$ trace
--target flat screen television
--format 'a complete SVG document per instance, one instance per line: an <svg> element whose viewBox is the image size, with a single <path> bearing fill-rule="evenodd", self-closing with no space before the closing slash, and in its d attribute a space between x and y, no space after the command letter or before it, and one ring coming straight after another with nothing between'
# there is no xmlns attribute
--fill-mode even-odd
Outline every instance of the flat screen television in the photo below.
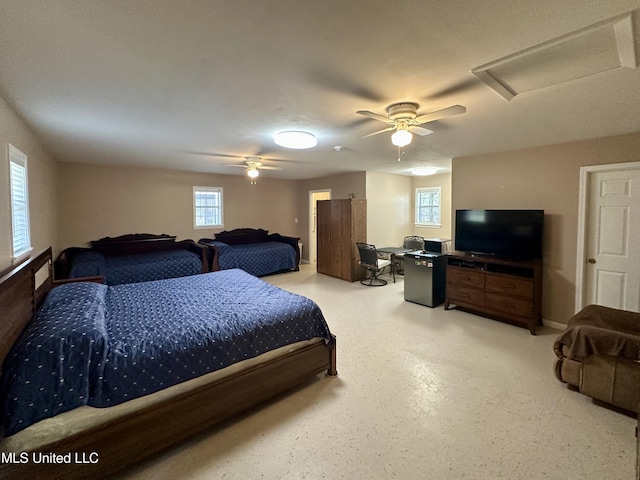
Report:
<svg viewBox="0 0 640 480"><path fill-rule="evenodd" d="M535 260L542 259L542 253L544 210L480 210L457 210L455 228L455 250L469 253L495 256L513 259L524 259Z"/></svg>

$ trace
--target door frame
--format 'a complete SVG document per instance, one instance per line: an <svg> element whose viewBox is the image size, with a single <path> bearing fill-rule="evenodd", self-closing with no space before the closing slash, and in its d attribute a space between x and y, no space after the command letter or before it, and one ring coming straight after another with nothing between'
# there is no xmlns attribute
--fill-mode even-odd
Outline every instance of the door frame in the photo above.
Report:
<svg viewBox="0 0 640 480"><path fill-rule="evenodd" d="M593 174L611 171L640 170L640 161L630 162L580 167L578 221L577 244L576 271L576 284L575 311L577 312L584 307L586 285L585 284L585 267L586 259L585 252L587 244L586 232L588 212L587 210L589 185Z"/></svg>
<svg viewBox="0 0 640 480"><path fill-rule="evenodd" d="M309 264L315 264L313 256L317 257L317 238L316 233L314 230L314 208L315 194L322 193L328 193L330 200L332 192L330 188L323 189L309 190L309 224L308 235L309 243L307 252L308 252Z"/></svg>

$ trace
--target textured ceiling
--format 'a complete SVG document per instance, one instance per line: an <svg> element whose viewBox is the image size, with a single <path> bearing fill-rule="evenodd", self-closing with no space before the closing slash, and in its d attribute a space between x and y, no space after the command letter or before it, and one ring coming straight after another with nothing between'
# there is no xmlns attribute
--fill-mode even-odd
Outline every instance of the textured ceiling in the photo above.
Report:
<svg viewBox="0 0 640 480"><path fill-rule="evenodd" d="M283 178L309 178L342 172L368 170L407 174L412 166L431 165L446 169L452 158L640 131L640 68L621 68L505 99L472 74L470 70L631 11L634 55L639 58L639 1L543 0L476 0L472 1L382 0L206 0L66 1L3 0L0 4L0 94L37 133L54 157L62 161L141 165L241 175L243 170L223 165L242 162L242 156L255 155L282 161L265 163L282 167L281 171L265 171L262 175ZM383 123L355 114L358 109L384 114L387 105L402 101L420 103L419 115L460 103L468 113L426 124L435 133L414 139L397 162L398 150L391 145L389 132L364 139L355 139L385 127ZM287 150L274 144L272 137L278 130L304 129L317 135L319 146L310 150ZM571 63L587 59L589 52L577 52Z"/></svg>

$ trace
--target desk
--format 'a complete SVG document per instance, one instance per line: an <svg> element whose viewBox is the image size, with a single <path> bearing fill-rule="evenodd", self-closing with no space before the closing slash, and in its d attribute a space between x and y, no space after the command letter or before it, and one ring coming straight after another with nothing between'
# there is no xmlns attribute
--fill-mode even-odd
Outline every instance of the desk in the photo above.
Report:
<svg viewBox="0 0 640 480"><path fill-rule="evenodd" d="M395 263L396 256L402 256L406 253L417 250L415 249L411 249L400 247L384 247L375 249L377 252L382 254L389 255L391 262L391 271L394 283L395 283L395 271L396 261Z"/></svg>
<svg viewBox="0 0 640 480"><path fill-rule="evenodd" d="M416 250L417 249L411 249L400 247L383 247L381 248L376 248L377 252L393 255L399 254L403 254L408 252Z"/></svg>

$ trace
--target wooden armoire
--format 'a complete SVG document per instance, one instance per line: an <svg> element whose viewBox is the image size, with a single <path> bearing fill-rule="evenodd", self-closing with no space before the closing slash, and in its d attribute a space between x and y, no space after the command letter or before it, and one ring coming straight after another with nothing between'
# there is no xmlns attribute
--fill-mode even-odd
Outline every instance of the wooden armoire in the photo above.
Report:
<svg viewBox="0 0 640 480"><path fill-rule="evenodd" d="M365 199L337 199L317 201L317 272L325 274L353 282L366 277L366 271L359 264L359 255L356 242L366 242L366 232L367 220Z"/></svg>

